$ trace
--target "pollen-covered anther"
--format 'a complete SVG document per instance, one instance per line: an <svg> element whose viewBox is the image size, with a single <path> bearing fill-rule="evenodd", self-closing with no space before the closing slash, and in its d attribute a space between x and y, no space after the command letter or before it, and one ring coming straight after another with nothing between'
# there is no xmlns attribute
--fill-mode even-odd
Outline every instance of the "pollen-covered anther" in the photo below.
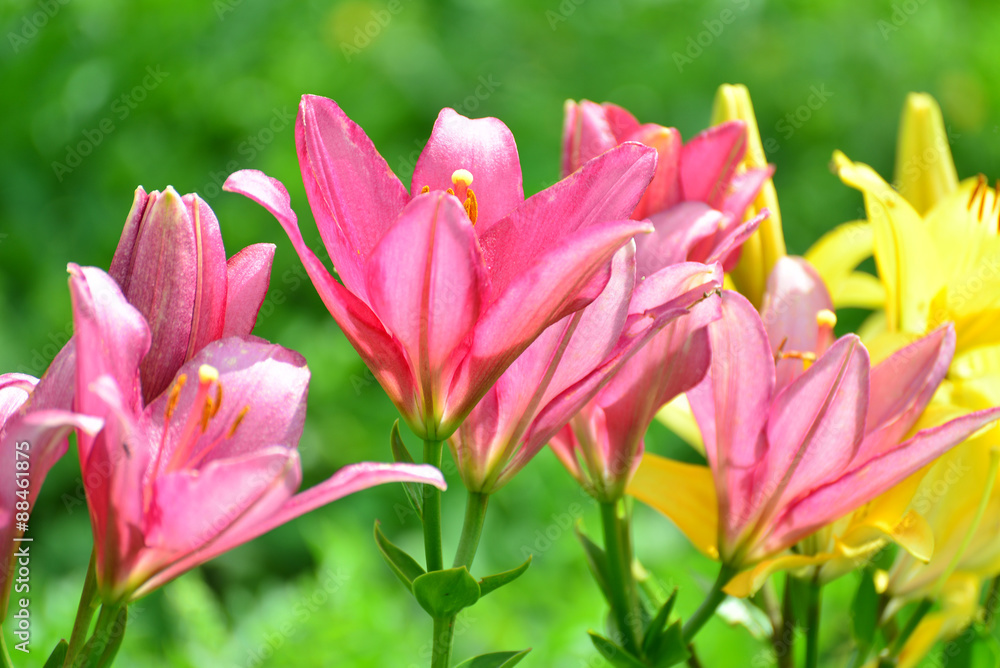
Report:
<svg viewBox="0 0 1000 668"><path fill-rule="evenodd" d="M467 196L464 203L464 206L468 216L474 226L478 217L478 203L473 189L469 188L467 190Z"/></svg>
<svg viewBox="0 0 1000 668"><path fill-rule="evenodd" d="M187 380L187 374L181 374L173 383L169 392L167 404L165 411L165 419L170 420L177 406L182 388L183 388Z"/></svg>
<svg viewBox="0 0 1000 668"><path fill-rule="evenodd" d="M250 406L248 405L243 407L234 420L226 435L226 439L232 438L241 423L250 410Z"/></svg>

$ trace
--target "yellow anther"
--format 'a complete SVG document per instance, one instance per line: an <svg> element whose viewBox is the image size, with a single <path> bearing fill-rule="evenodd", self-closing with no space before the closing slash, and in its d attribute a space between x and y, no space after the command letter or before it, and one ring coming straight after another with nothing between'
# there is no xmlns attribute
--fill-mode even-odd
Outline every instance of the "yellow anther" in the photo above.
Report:
<svg viewBox="0 0 1000 668"><path fill-rule="evenodd" d="M451 179L455 186L462 185L467 187L471 185L473 181L473 175L467 169L458 169L453 172Z"/></svg>
<svg viewBox="0 0 1000 668"><path fill-rule="evenodd" d="M202 408L202 412L199 424L203 433L207 430L208 423L218 409L211 397L206 397Z"/></svg>
<svg viewBox="0 0 1000 668"><path fill-rule="evenodd" d="M430 189L428 185L426 185L421 189L420 194L424 194L429 193Z"/></svg>
<svg viewBox="0 0 1000 668"><path fill-rule="evenodd" d="M172 416L178 403L181 390L185 384L187 379L186 374L181 374L175 381L171 388L165 413L165 417L168 421Z"/></svg>
<svg viewBox="0 0 1000 668"><path fill-rule="evenodd" d="M469 218L473 225L476 223L478 215L478 209L477 200L474 191L470 188L467 189L467 197L464 203L464 206Z"/></svg>
<svg viewBox="0 0 1000 668"><path fill-rule="evenodd" d="M210 416L210 418L214 418L218 411L221 406L222 401L223 397L223 389L221 383L217 383L216 390L216 397L214 403L214 407Z"/></svg>
<svg viewBox="0 0 1000 668"><path fill-rule="evenodd" d="M822 309L817 313L816 320L818 326L831 329L836 326L837 320L835 313L828 309Z"/></svg>
<svg viewBox="0 0 1000 668"><path fill-rule="evenodd" d="M454 196L455 194L454 190L451 188L449 188L445 191L449 194Z"/></svg>
<svg viewBox="0 0 1000 668"><path fill-rule="evenodd" d="M219 376L218 370L210 365L204 364L199 367L199 379L201 383L210 383L218 380Z"/></svg>
<svg viewBox="0 0 1000 668"><path fill-rule="evenodd" d="M251 406L247 405L242 408L240 412L235 419L228 432L226 436L227 439L232 437L240 424L249 411Z"/></svg>

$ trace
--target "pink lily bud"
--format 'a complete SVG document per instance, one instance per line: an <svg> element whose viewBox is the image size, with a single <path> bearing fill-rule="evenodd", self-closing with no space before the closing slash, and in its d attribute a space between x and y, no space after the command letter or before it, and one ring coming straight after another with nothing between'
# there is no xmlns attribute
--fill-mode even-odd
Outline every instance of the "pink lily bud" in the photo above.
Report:
<svg viewBox="0 0 1000 668"><path fill-rule="evenodd" d="M211 341L230 335L250 334L268 288L274 251L273 244L259 244L247 247L227 261L218 219L204 200L193 194L181 196L171 187L148 194L139 187L109 270L128 300L148 322L152 336L152 346L141 367L145 401L149 401L164 391L180 366Z"/></svg>

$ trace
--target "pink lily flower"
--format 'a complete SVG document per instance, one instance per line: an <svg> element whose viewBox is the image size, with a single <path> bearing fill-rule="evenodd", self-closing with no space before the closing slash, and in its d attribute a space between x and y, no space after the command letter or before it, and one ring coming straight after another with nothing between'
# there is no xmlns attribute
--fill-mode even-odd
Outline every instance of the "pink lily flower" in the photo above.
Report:
<svg viewBox="0 0 1000 668"><path fill-rule="evenodd" d="M697 384L707 371L710 357L705 325L720 316L718 295L707 295L705 291L718 288L722 282L722 271L718 264L709 267L695 263L679 263L659 271L638 284L631 298L628 313L642 313L677 294L695 292L697 303L689 307L688 314L654 333L650 340L616 368L609 382L588 400L567 425L552 437L550 444L557 456L588 493L603 502L614 502L623 495L644 450L644 434L658 410L676 396Z"/></svg>
<svg viewBox="0 0 1000 668"><path fill-rule="evenodd" d="M739 248L759 225L763 215L743 223L744 213L773 172L772 166L736 173L746 151L746 127L742 121L730 121L707 129L684 144L678 130L654 124L641 124L624 108L608 103L601 105L585 100L578 103L568 99L565 106L562 170L564 174L572 172L592 157L624 142L639 142L656 149L658 156L656 172L641 201L632 214L635 219L650 218L656 231L638 239L638 275L646 276L665 266L685 261L709 263L721 261L726 272L732 269L739 257Z"/></svg>
<svg viewBox="0 0 1000 668"><path fill-rule="evenodd" d="M0 469L5 477L0 489L0 556L0 622L6 617L11 585L17 574L19 565L16 553L21 545L18 541L30 525L30 514L40 489L49 470L65 453L68 447L67 436L74 427L91 434L101 430L101 420L53 408L59 401L60 388L56 387L47 376L40 381L26 374L10 373L0 375Z"/></svg>
<svg viewBox="0 0 1000 668"><path fill-rule="evenodd" d="M231 175L224 188L253 198L276 216L289 236L324 303L413 430L425 439L443 440L449 436L513 361L548 327L592 302L608 283L612 255L637 234L652 230L649 224L627 219L653 176L656 152L633 142L614 147L553 186L525 200L515 141L506 126L495 118L470 120L447 108L440 113L431 136L416 165L410 193L396 177L365 134L332 100L308 95L301 102L296 131L300 167L319 232L342 283L335 280L304 241L284 186L259 172L247 170Z"/></svg>
<svg viewBox="0 0 1000 668"><path fill-rule="evenodd" d="M139 186L109 270L129 302L138 309L149 325L154 343L140 365L144 399L147 403L167 389L178 368L208 343L224 337L250 335L268 288L275 246L271 244L257 244L246 247L227 261L219 222L210 207L196 194L180 195L169 185L163 192L147 193Z"/></svg>
<svg viewBox="0 0 1000 668"><path fill-rule="evenodd" d="M296 446L304 424L309 373L303 358L294 352L252 337L231 337L210 343L180 367L168 390L147 404L142 397L141 364L150 346L151 331L139 311L128 304L114 280L99 269L70 266L76 345L78 350L76 400L82 412L104 418L104 428L95 436L79 434L80 457L95 541L98 584L106 603L139 598L189 569L302 514L358 490L386 482L409 481L445 487L439 471L427 466L363 463L345 468L323 483L296 495L302 476Z"/></svg>
<svg viewBox="0 0 1000 668"><path fill-rule="evenodd" d="M747 300L734 292L722 292L722 318L706 326L712 349L711 368L703 381L687 394L703 437L718 501L718 553L723 563L733 566L749 565L780 552L878 496L1000 416L1000 407L971 413L903 440L916 422L943 377L954 350L954 332L950 325L939 329L870 369L868 353L855 335L841 337L807 369L778 388L771 340L760 317Z"/></svg>
<svg viewBox="0 0 1000 668"><path fill-rule="evenodd" d="M620 370L625 363L665 327L684 315L709 292L721 286L721 276L714 268L694 263L683 263L664 270L636 286L634 244L630 244L614 255L611 278L601 295L588 306L549 328L510 366L449 441L466 487L473 492L493 493L529 462L546 443Z"/></svg>

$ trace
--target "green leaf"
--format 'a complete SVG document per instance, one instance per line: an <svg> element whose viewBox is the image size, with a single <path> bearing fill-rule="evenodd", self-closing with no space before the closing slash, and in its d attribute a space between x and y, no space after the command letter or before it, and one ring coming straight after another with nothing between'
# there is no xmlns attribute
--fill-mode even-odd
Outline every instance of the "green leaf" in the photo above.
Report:
<svg viewBox="0 0 1000 668"><path fill-rule="evenodd" d="M1000 664L1000 644L993 635L978 627L969 627L960 635L945 646L944 655L950 658L948 664L949 668L994 668Z"/></svg>
<svg viewBox="0 0 1000 668"><path fill-rule="evenodd" d="M44 668L61 668L65 660L68 649L68 642L63 638L55 647L43 667Z"/></svg>
<svg viewBox="0 0 1000 668"><path fill-rule="evenodd" d="M480 655L469 659L456 666L456 668L512 668L518 664L531 650L530 648L519 652L512 651L506 652L500 652Z"/></svg>
<svg viewBox="0 0 1000 668"><path fill-rule="evenodd" d="M607 558L604 550L588 538L582 531L582 521L578 520L574 528L574 530L584 549L588 565L606 600L610 600L610 594Z"/></svg>
<svg viewBox="0 0 1000 668"><path fill-rule="evenodd" d="M654 668L667 668L687 660L690 655L687 644L684 640L681 622L679 620L669 626L666 630L659 634L647 653Z"/></svg>
<svg viewBox="0 0 1000 668"><path fill-rule="evenodd" d="M852 618L851 622L853 634L860 651L865 651L872 646L878 626L878 616L879 598L875 585L871 569L865 569L862 573L861 580L852 602L851 610Z"/></svg>
<svg viewBox="0 0 1000 668"><path fill-rule="evenodd" d="M479 584L464 565L462 567L430 572L417 577L413 582L413 593L420 605L434 618L447 618L474 604L481 596Z"/></svg>
<svg viewBox="0 0 1000 668"><path fill-rule="evenodd" d="M484 596L509 583L520 577L528 568L532 561L533 557L529 555L528 559L521 565L513 569L496 574L484 577L479 581L480 595Z"/></svg>
<svg viewBox="0 0 1000 668"><path fill-rule="evenodd" d="M631 655L628 651L604 637L592 631L588 632L595 647L602 656L616 668L649 668L638 659Z"/></svg>
<svg viewBox="0 0 1000 668"><path fill-rule="evenodd" d="M414 580L426 573L424 568L412 557L400 548L389 541L380 530L380 524L376 519L374 530L374 535L377 546L383 558L389 567L407 588L412 591Z"/></svg>
<svg viewBox="0 0 1000 668"><path fill-rule="evenodd" d="M397 419L393 425L390 436L390 444L395 463L406 463L413 464L415 462L402 440L398 426L400 421ZM423 520L422 506L423 490L421 484L405 482L403 485L409 502L420 519Z"/></svg>
<svg viewBox="0 0 1000 668"><path fill-rule="evenodd" d="M645 655L650 655L651 649L656 643L663 630L666 626L677 596L678 590L676 586L670 596L661 608L646 630L643 637L642 650Z"/></svg>

